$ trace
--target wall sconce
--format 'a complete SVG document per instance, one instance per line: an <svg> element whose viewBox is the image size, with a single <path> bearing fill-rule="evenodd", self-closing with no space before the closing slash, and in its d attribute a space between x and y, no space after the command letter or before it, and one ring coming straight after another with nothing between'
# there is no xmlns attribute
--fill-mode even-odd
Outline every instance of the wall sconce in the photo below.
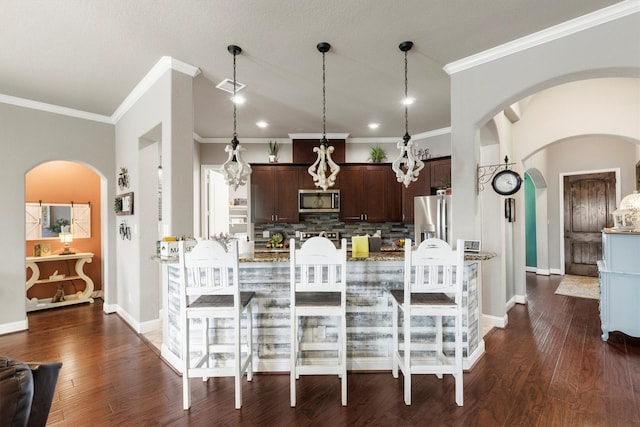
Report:
<svg viewBox="0 0 640 427"><path fill-rule="evenodd" d="M75 253L70 251L70 244L73 240L73 236L72 233L68 232L62 232L60 233L59 234L60 240L63 244L63 252L59 255L66 255L73 254Z"/></svg>

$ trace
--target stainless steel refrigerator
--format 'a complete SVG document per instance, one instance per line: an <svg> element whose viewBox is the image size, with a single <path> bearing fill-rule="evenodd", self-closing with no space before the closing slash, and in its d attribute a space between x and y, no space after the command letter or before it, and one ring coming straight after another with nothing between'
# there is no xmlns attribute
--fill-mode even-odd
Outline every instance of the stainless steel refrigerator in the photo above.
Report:
<svg viewBox="0 0 640 427"><path fill-rule="evenodd" d="M414 210L415 242L418 244L428 238L435 237L446 241L451 245L451 238L449 229L451 222L451 195L435 195L433 196L419 196L414 198Z"/></svg>

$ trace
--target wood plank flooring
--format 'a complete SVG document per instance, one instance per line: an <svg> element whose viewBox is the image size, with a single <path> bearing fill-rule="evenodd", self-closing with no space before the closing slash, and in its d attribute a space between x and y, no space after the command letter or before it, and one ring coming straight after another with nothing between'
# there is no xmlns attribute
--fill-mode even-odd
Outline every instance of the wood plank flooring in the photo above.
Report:
<svg viewBox="0 0 640 427"><path fill-rule="evenodd" d="M509 313L509 324L505 329L493 329L485 338L486 353L470 372L465 373L465 406L456 407L452 377L418 376L413 377L413 406L405 406L402 399L402 379L395 380L390 373L350 373L348 377L348 407L340 406L340 389L338 377L303 377L299 380L297 408L289 408L289 374L257 374L251 384L243 381L243 409L235 410L232 378L212 379L207 383L191 380L193 404L190 411L183 411L181 405L181 378L161 360L154 347L134 332L116 314L104 315L100 303L29 313L30 331L0 336L0 354L28 361L60 360L63 364L48 426L193 426L226 425L267 426L407 426L640 426L640 339L613 332L607 344L600 339L598 301L553 294L561 278L527 275L528 304L515 306Z"/></svg>

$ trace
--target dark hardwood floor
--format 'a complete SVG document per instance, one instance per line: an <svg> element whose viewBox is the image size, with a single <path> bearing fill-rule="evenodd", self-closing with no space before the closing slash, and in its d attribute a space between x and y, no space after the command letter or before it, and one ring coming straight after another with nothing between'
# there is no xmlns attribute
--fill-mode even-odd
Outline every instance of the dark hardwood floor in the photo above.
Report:
<svg viewBox="0 0 640 427"><path fill-rule="evenodd" d="M191 380L193 404L190 411L183 411L181 405L181 378L161 360L154 348L134 332L116 314L104 315L100 303L29 313L29 331L0 336L0 354L28 361L58 360L64 362L48 425L63 426L176 426L241 425L280 426L405 426L640 426L640 340L613 332L607 344L600 339L598 301L553 294L561 278L527 275L528 304L515 306L509 313L509 325L504 329L494 329L485 337L486 353L465 377L465 406L457 407L454 400L453 382L450 375L439 381L435 376L418 375L413 378L413 405L408 407L403 404L401 379L395 380L390 373L349 373L348 407L341 407L338 377L301 377L298 388L298 407L289 408L289 374L257 374L252 383L243 382L243 409L235 410L232 378L212 379L207 383Z"/></svg>

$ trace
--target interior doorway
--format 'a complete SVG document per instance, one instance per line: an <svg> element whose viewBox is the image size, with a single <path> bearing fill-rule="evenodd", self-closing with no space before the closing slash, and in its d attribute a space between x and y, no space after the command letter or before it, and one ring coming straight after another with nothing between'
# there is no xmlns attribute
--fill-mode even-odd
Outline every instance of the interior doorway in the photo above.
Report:
<svg viewBox="0 0 640 427"><path fill-rule="evenodd" d="M106 283L104 276L105 242L103 238L103 185L106 178L90 166L79 162L60 160L54 160L36 165L25 174L25 199L26 257L44 258L62 254L65 245L60 238L60 232L70 232L72 239L67 243L72 254L85 253L92 253L92 261L83 265L82 270L93 283L93 291L88 293L91 298L104 298ZM73 301L75 295L85 290L86 282L77 276L75 269L75 260L62 259L38 263L39 277L44 279L33 284L25 293L28 311L67 305ZM38 213L36 221L29 211L29 205L35 206ZM34 234L29 226L30 220L38 224ZM51 301L56 296L66 295L66 300ZM33 274L28 268L25 280ZM53 212L57 208L64 213L59 215ZM56 233L45 232L45 226ZM78 210L82 208L82 216Z"/></svg>
<svg viewBox="0 0 640 427"><path fill-rule="evenodd" d="M603 228L612 226L612 215L616 205L616 172L603 172L563 176L564 211L564 260L565 274L579 275L596 277L598 273L596 261L602 258L602 243L601 232Z"/></svg>
<svg viewBox="0 0 640 427"><path fill-rule="evenodd" d="M208 237L222 233L232 235L243 240L252 239L253 235L252 226L249 213L251 212L248 194L249 182L235 189L226 184L222 172L222 165L203 165L201 172L202 179L201 188L201 201L202 211L201 216L202 220L201 227L203 237Z"/></svg>

